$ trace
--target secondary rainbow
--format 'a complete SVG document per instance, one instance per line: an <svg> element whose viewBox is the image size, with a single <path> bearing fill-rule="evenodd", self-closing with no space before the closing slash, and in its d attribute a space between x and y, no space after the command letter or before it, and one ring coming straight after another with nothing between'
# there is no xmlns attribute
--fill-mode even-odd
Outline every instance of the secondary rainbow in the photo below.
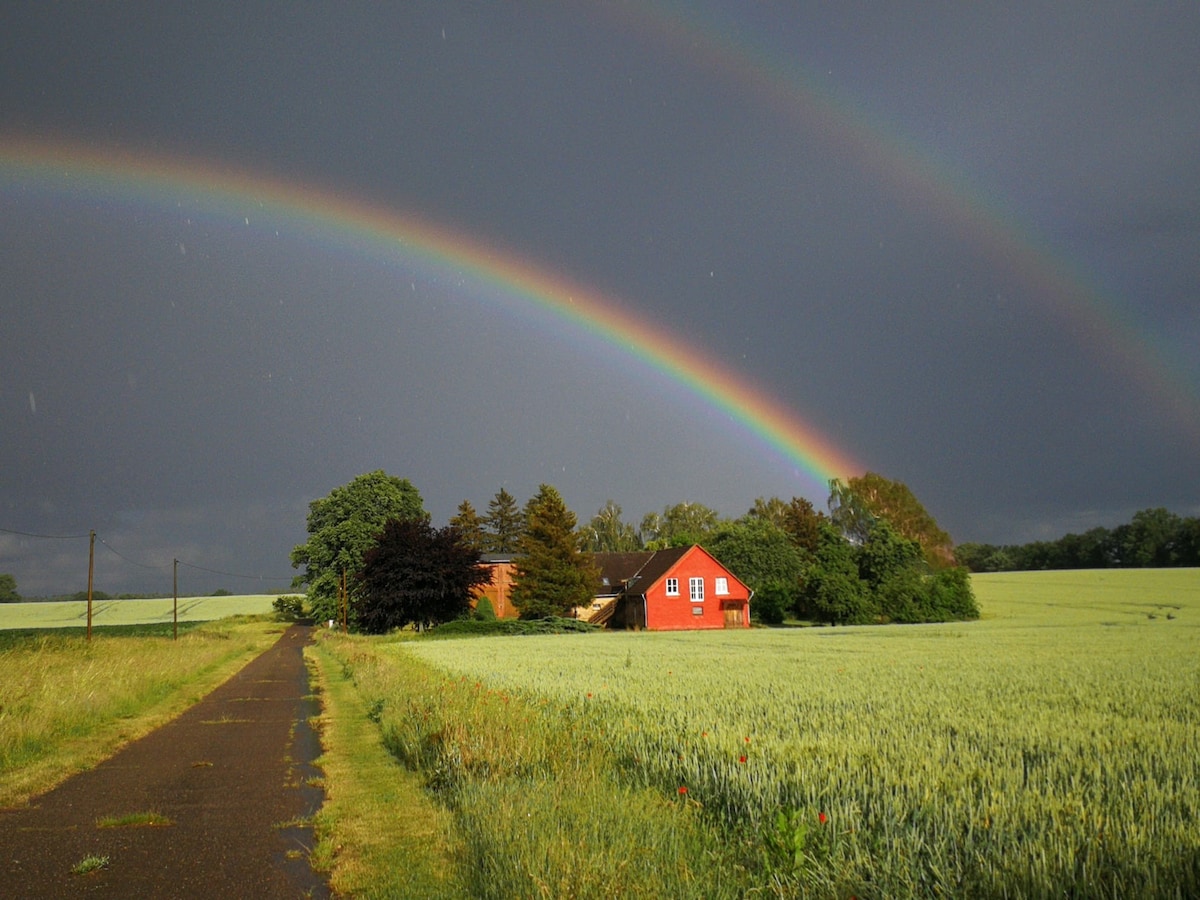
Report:
<svg viewBox="0 0 1200 900"><path fill-rule="evenodd" d="M234 223L260 216L291 223L303 234L374 255L399 256L466 275L487 291L498 291L568 327L571 332L589 335L640 360L701 398L705 403L741 425L822 489L830 478L861 474L863 467L794 412L728 368L700 359L670 334L629 311L623 304L475 237L382 207L307 185L299 185L201 161L174 159L60 142L24 139L0 139L0 190L16 187L168 210L181 201Z"/></svg>
<svg viewBox="0 0 1200 900"><path fill-rule="evenodd" d="M901 196L906 203L932 214L1006 272L1020 278L1038 304L1065 330L1109 364L1114 364L1200 448L1200 388L1188 374L1188 364L1142 326L1119 296L1098 286L1096 280L1010 212L999 198L989 196L960 172L833 87L831 82L807 71L802 64L763 44L731 14L723 21L720 9L666 1L596 8L620 28L672 54L681 66L717 72L784 120L792 120L809 135L815 136L879 177L881 186Z"/></svg>

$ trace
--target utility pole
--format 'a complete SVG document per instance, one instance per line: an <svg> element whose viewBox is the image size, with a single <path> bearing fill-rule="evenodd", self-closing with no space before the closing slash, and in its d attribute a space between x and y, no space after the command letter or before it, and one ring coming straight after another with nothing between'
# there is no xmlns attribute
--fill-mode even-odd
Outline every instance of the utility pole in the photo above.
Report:
<svg viewBox="0 0 1200 900"><path fill-rule="evenodd" d="M340 623L344 634L348 631L348 599L346 589L346 571L343 567L339 600Z"/></svg>
<svg viewBox="0 0 1200 900"><path fill-rule="evenodd" d="M178 582L177 578L178 570L178 560L174 558L173 563L173 640L177 641L178 633Z"/></svg>
<svg viewBox="0 0 1200 900"><path fill-rule="evenodd" d="M93 528L89 534L89 558L87 590L87 640L90 644L92 637L93 590L94 556L94 546L96 533Z"/></svg>

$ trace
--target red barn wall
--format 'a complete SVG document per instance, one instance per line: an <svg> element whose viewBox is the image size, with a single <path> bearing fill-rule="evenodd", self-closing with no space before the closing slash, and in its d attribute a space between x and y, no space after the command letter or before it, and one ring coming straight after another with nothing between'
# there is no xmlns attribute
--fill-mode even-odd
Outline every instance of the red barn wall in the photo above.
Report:
<svg viewBox="0 0 1200 900"><path fill-rule="evenodd" d="M492 576L492 582L476 588L472 607L476 606L480 597L488 597L497 618L517 618L520 612L511 604L510 593L514 582L515 568L511 562L493 562L485 564Z"/></svg>
<svg viewBox="0 0 1200 900"><path fill-rule="evenodd" d="M666 575L646 591L646 629L651 630L673 630L718 629L728 627L749 627L749 590L711 556L699 547L695 547L678 562ZM689 587L689 578L702 577L704 586L704 599L700 602L691 602ZM679 596L666 596L667 578L677 578L679 582ZM729 608L740 609L740 623L727 625L725 612ZM727 577L729 593L725 595L716 595L716 577Z"/></svg>

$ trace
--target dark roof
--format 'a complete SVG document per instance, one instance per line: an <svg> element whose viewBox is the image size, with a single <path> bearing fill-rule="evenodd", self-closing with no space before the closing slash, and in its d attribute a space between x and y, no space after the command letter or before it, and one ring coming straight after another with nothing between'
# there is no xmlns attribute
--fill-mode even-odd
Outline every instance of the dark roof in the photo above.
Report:
<svg viewBox="0 0 1200 900"><path fill-rule="evenodd" d="M602 580L602 595L618 594L625 586L632 594L641 594L651 585L666 574L692 547L686 546L657 551L647 551L624 553L594 553L593 558L600 569Z"/></svg>
<svg viewBox="0 0 1200 900"><path fill-rule="evenodd" d="M602 585L601 594L606 595L619 593L627 581L634 577L643 566L655 555L653 551L621 552L601 552L593 554L593 559L600 571Z"/></svg>

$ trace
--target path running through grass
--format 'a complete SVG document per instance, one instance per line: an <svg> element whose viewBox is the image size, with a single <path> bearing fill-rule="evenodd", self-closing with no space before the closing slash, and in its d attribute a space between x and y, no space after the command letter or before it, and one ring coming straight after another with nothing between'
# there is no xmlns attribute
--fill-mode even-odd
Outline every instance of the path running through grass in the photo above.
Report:
<svg viewBox="0 0 1200 900"><path fill-rule="evenodd" d="M84 896L137 898L237 897L256 898L329 897L328 887L308 866L313 833L306 823L322 802L312 762L320 753L319 740L308 723L319 707L311 695L302 653L311 629L294 625L268 650L174 721L129 745L112 758L20 808L0 810L0 897L22 898Z"/></svg>

